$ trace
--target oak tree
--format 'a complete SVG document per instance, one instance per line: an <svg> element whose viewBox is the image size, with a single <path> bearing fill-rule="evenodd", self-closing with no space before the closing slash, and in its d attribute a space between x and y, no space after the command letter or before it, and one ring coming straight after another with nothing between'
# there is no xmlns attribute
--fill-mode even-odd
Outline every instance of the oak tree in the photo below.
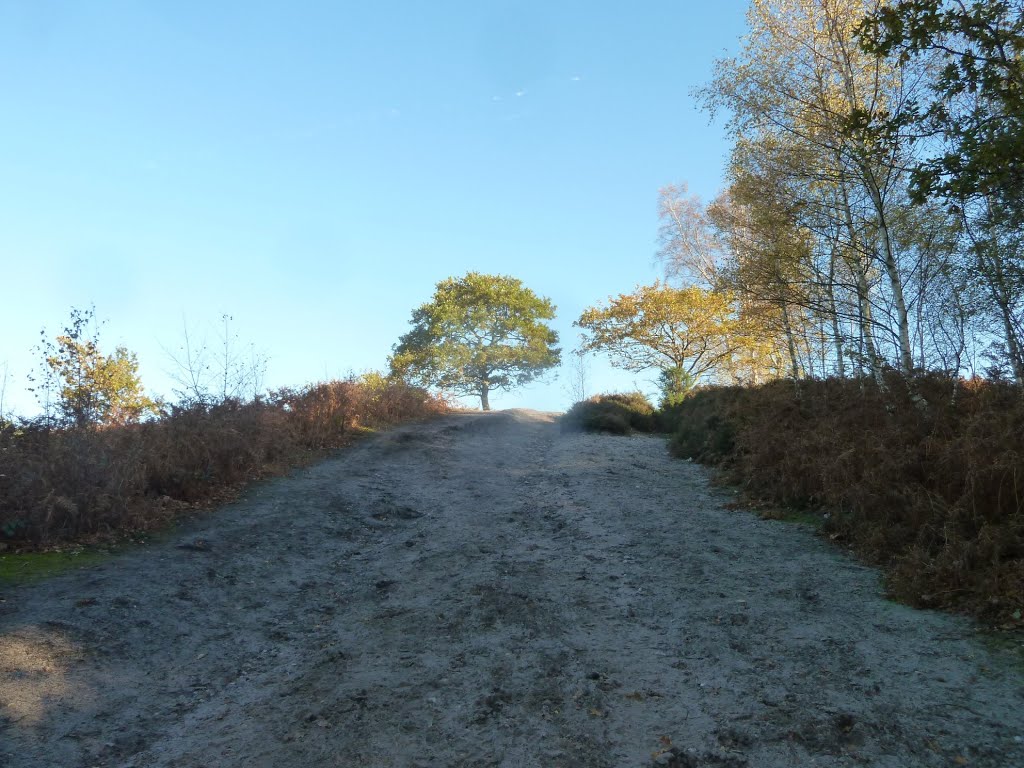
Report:
<svg viewBox="0 0 1024 768"><path fill-rule="evenodd" d="M613 366L632 371L656 370L693 381L725 364L736 346L732 298L726 293L696 287L674 288L656 281L653 285L640 286L632 293L610 298L607 306L598 306L586 309L574 324L584 331L582 350L606 352Z"/></svg>
<svg viewBox="0 0 1024 768"><path fill-rule="evenodd" d="M555 317L555 307L548 298L538 296L513 277L471 272L460 278L449 278L438 283L432 300L413 311L411 322L412 329L400 338L389 361L392 374L418 386L433 387L460 395L479 396L484 411L490 409L489 396L492 391L509 389L528 383L560 363L557 333L546 323Z"/></svg>

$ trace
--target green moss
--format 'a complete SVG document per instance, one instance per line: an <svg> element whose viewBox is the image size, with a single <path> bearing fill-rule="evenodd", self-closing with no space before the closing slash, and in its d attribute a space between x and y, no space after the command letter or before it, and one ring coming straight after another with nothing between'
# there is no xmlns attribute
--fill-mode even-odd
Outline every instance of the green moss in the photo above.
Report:
<svg viewBox="0 0 1024 768"><path fill-rule="evenodd" d="M1020 676L1024 677L1024 638L1019 630L1006 632L990 631L983 631L979 633L980 639L990 652L1005 659L1008 666L1016 671Z"/></svg>
<svg viewBox="0 0 1024 768"><path fill-rule="evenodd" d="M36 581L74 569L103 562L111 556L110 550L75 550L65 551L10 554L0 555L0 584L16 584Z"/></svg>
<svg viewBox="0 0 1024 768"><path fill-rule="evenodd" d="M771 508L761 512L759 516L766 519L809 526L819 530L824 526L826 518L823 517L822 513L808 510L803 510L788 508Z"/></svg>

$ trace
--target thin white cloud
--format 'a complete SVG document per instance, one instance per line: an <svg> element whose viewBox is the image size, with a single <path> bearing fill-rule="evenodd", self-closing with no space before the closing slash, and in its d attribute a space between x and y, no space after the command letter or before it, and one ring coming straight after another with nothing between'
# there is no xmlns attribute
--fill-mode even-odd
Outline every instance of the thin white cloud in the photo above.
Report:
<svg viewBox="0 0 1024 768"><path fill-rule="evenodd" d="M526 93L525 89L523 90L519 90L515 92L516 97L521 97L525 95Z"/></svg>

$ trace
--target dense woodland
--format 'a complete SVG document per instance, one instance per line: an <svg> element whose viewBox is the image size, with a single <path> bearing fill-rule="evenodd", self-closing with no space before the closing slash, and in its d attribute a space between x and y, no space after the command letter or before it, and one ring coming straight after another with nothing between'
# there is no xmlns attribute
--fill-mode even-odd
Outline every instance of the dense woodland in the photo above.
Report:
<svg viewBox="0 0 1024 768"><path fill-rule="evenodd" d="M681 364L718 382L757 383L773 378L870 377L884 390L889 369L900 373L908 387L920 371L1011 380L1024 387L1024 238L1024 3L993 0L962 4L929 0L753 0L748 15L749 31L737 56L717 61L713 80L696 94L710 114L725 118L733 142L725 189L708 204L688 195L684 184L661 192L661 256L671 283L718 294L731 304L710 334L714 342Z"/></svg>

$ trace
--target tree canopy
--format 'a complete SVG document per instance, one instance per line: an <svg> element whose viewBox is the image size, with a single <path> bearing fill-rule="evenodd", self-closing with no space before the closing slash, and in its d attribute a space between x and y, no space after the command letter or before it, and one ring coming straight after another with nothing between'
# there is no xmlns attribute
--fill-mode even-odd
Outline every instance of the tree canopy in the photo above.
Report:
<svg viewBox="0 0 1024 768"><path fill-rule="evenodd" d="M100 351L98 330L94 322L94 310L72 309L70 323L54 342L45 338L39 349L42 356L41 371L34 390L42 402L49 420L62 426L82 428L97 426L121 425L137 421L145 415L156 412L156 403L144 394L139 374L137 356L122 346L117 347L113 355L105 355Z"/></svg>
<svg viewBox="0 0 1024 768"><path fill-rule="evenodd" d="M506 391L530 382L560 363L558 336L545 322L554 319L556 308L549 299L538 296L513 277L471 272L460 278L449 278L438 283L432 300L413 311L411 322L413 328L399 339L389 360L392 374L418 386L433 387L455 394L480 397L482 410L490 410L489 393L496 390Z"/></svg>
<svg viewBox="0 0 1024 768"><path fill-rule="evenodd" d="M639 287L632 293L610 298L607 306L598 306L586 309L574 324L584 331L583 351L605 351L614 366L633 371L651 370L670 371L695 379L724 364L734 350L735 342L732 298L727 294L692 286L679 289L656 282L652 285Z"/></svg>
<svg viewBox="0 0 1024 768"><path fill-rule="evenodd" d="M860 26L861 42L866 51L894 58L904 64L918 57L942 62L930 84L930 96L913 103L903 119L914 124L921 134L937 133L946 139L937 152L915 164L913 180L916 197L922 202L935 193L955 202L980 195L998 199L1018 225L1024 221L1024 24L1024 4L1018 0L976 0L970 3L935 0L903 0L878 7ZM883 128L889 130L900 121L901 115L884 115Z"/></svg>

